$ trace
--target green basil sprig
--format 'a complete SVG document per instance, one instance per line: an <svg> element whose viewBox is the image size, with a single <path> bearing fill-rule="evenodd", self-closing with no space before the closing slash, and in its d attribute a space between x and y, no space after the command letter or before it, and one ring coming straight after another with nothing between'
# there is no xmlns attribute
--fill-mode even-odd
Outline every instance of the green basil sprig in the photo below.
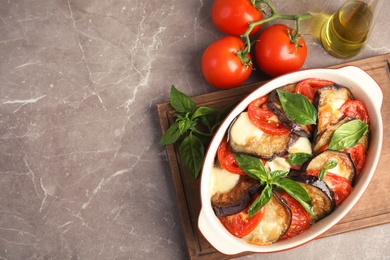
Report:
<svg viewBox="0 0 390 260"><path fill-rule="evenodd" d="M341 125L341 126L336 129L332 136L331 140L329 144L329 149L334 150L341 150L354 147L362 138L362 137L366 135L368 131L368 125L359 119L355 119Z"/></svg>
<svg viewBox="0 0 390 260"><path fill-rule="evenodd" d="M312 156L312 154L304 153L293 153L291 154L290 154L286 160L287 160L287 162L294 166L301 165L311 158Z"/></svg>
<svg viewBox="0 0 390 260"><path fill-rule="evenodd" d="M313 207L310 196L304 188L298 183L292 179L286 178L288 171L283 171L279 170L268 173L263 163L260 159L250 156L242 154L234 154L235 158L239 166L246 174L259 181L262 186L264 186L262 192L250 206L248 212L248 216L251 217L257 213L269 202L272 197L273 193L273 188L274 186L284 190L291 196L297 200L305 209L305 210L311 214L313 214Z"/></svg>
<svg viewBox="0 0 390 260"><path fill-rule="evenodd" d="M212 108L203 106L197 107L196 103L187 95L180 91L173 85L172 85L170 93L170 104L176 111L175 116L175 121L166 131L162 136L159 142L160 146L171 144L180 141L179 154L183 164L186 169L194 178L198 178L204 160L205 152L205 148L213 135L216 129L230 111L233 105L228 107L221 111L218 111Z"/></svg>
<svg viewBox="0 0 390 260"><path fill-rule="evenodd" d="M308 98L301 94L285 92L280 90L276 90L281 104L284 111L289 118L299 124L303 125L307 125L316 124L317 116L317 111L313 105L308 99Z"/></svg>
<svg viewBox="0 0 390 260"><path fill-rule="evenodd" d="M319 180L323 180L323 179L328 171L331 169L335 168L338 164L338 162L334 160L329 160L331 161L327 161L324 166L320 171L318 175Z"/></svg>

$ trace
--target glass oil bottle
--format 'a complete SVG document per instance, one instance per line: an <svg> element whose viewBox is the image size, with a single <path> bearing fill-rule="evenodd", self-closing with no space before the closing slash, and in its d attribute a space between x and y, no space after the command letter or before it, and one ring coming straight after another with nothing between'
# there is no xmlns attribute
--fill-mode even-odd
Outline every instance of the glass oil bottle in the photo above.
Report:
<svg viewBox="0 0 390 260"><path fill-rule="evenodd" d="M366 41L374 20L374 11L378 6L379 0L369 0L365 1L359 0L348 0L341 6L337 12L332 15L322 27L320 37L324 49L334 56L340 58L349 58L359 53Z"/></svg>

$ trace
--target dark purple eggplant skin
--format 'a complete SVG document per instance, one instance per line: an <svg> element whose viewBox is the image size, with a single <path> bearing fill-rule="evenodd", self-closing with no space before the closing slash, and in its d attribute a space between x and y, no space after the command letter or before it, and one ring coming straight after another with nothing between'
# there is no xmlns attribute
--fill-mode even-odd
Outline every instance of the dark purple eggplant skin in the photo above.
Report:
<svg viewBox="0 0 390 260"><path fill-rule="evenodd" d="M318 177L309 175L299 175L301 176L289 177L292 179L302 184L303 187L308 191L308 187L304 186L307 185L315 189L320 192L323 196L328 202L328 208L325 208L321 207L316 211L316 207L313 202L313 196L316 194L310 194L312 193L308 192L310 197L312 198L313 207L314 207L315 214L310 216L311 218L311 222L314 223L318 221L332 213L336 207L335 202L333 198L333 192L332 192L324 181L318 179Z"/></svg>
<svg viewBox="0 0 390 260"><path fill-rule="evenodd" d="M276 157L279 156L283 156L288 155L288 148L298 140L299 136L293 133L292 132L288 134L288 141L283 149L270 151L261 150L261 152L247 151L249 150L244 148L246 147L235 146L234 140L232 140L230 132L231 132L231 129L236 121L238 117L238 115L232 122L229 127L227 131L227 139L230 150L235 153L242 154L246 154L252 156L253 156L267 160L271 160ZM259 148L262 144L265 148L266 149L271 150L271 146L273 142L274 141L267 140L267 141L259 143L259 145L255 147ZM269 138L273 138L277 139L279 138L283 138L283 136L272 135L264 134L264 136L268 136Z"/></svg>
<svg viewBox="0 0 390 260"><path fill-rule="evenodd" d="M252 200L255 194L261 189L259 181L252 178L246 175L241 175L240 179L235 187L231 190L225 193L221 194L216 194L212 197L211 201L212 207L217 217L227 216L235 214L247 208L249 204Z"/></svg>
<svg viewBox="0 0 390 260"><path fill-rule="evenodd" d="M321 133L316 134L316 135L313 141L313 153L315 153L316 154L324 145L328 145L329 144L335 130L343 124L352 120L353 118L346 116L344 116L340 118L340 119L336 124L329 126L326 130Z"/></svg>
<svg viewBox="0 0 390 260"><path fill-rule="evenodd" d="M310 175L302 175L295 179L297 180L297 181L305 183L318 188L322 190L328 197L333 198L333 193L329 188L324 181L318 179L318 177Z"/></svg>
<svg viewBox="0 0 390 260"><path fill-rule="evenodd" d="M355 99L354 95L353 94L350 89L342 85L336 83L336 84L331 85L322 87L322 88L317 89L316 93L315 93L313 101L313 105L316 107L318 107L320 99L321 92L328 89L335 89L337 90L344 89L348 90L350 97L350 99Z"/></svg>
<svg viewBox="0 0 390 260"><path fill-rule="evenodd" d="M340 151L330 150L326 150L322 152L313 157L302 166L301 170L306 172L307 171L316 170L320 171L323 167L318 167L318 164L315 168L316 162L318 163L317 157L318 158L326 158L333 157L331 158L336 158L339 160L335 160L340 164L344 164L340 166L345 169L347 168L345 167L349 167L350 171L348 176L341 176L346 178L351 184L352 185L354 185L356 176L356 168L352 159L349 153ZM329 160L327 159L323 159L322 162Z"/></svg>
<svg viewBox="0 0 390 260"><path fill-rule="evenodd" d="M346 100L354 100L355 98L353 94L350 89L342 85L336 84L328 86L327 86L317 89L317 90L314 96L313 104L315 108L316 108L318 112L317 125L315 125L314 130L314 136L316 136L320 134L330 126L338 122L341 118L335 120L338 120L335 122L327 122L324 127L326 128L322 130L322 124L321 126L320 120L321 112L320 107L323 102L322 101L326 95L332 92L335 93L345 91L345 94L348 96Z"/></svg>
<svg viewBox="0 0 390 260"><path fill-rule="evenodd" d="M287 220L287 223L289 224L286 225L287 227L284 231L279 237L279 239L283 237L290 227L292 222L292 218L293 218L292 212L289 206L286 201L282 198L278 191L278 189L273 189L273 193L274 195L284 207L287 210L285 211L289 214L285 214L289 216L289 220Z"/></svg>
<svg viewBox="0 0 390 260"><path fill-rule="evenodd" d="M283 110L276 90L274 90L270 93L267 105L269 109L271 109L282 123L287 128L291 131L302 137L311 137L311 133L307 127L299 124L289 118ZM280 88L279 89L286 92L293 92L295 88L295 84L293 85L290 84Z"/></svg>

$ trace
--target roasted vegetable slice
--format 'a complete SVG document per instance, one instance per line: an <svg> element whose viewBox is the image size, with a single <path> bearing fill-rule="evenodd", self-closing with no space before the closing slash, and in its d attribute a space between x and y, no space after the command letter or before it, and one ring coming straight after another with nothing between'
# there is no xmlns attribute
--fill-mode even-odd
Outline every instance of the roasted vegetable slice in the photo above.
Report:
<svg viewBox="0 0 390 260"><path fill-rule="evenodd" d="M256 192L260 187L260 182L246 175L241 175L236 185L230 190L226 192L222 193L217 193L213 195L211 199L212 207L217 217L232 215L237 213L245 209L251 201L253 197Z"/></svg>
<svg viewBox="0 0 390 260"><path fill-rule="evenodd" d="M327 216L333 212L335 208L335 203L333 199L333 192L329 188L324 181L319 180L318 177L314 176L304 175L300 175L302 176L293 177L294 180L300 183L303 188L307 191L312 201L314 214L310 216L312 224Z"/></svg>
<svg viewBox="0 0 390 260"><path fill-rule="evenodd" d="M271 159L275 156L279 156L286 155L288 152L289 145L295 142L298 138L298 136L290 132L289 134L283 135L273 135L262 132L259 128L252 124L246 112L242 112L236 119L229 128L229 134L228 141L231 151L235 153L243 153L267 159Z"/></svg>
<svg viewBox="0 0 390 260"><path fill-rule="evenodd" d="M286 192L282 190L278 191L283 200L286 202L290 209L292 213L292 221L290 227L281 239L286 239L294 237L307 230L310 226L311 222L310 218L310 214L306 211L300 203Z"/></svg>
<svg viewBox="0 0 390 260"><path fill-rule="evenodd" d="M326 163L330 161L337 161L337 166L327 171L345 178L352 184L354 181L356 174L355 167L353 162L349 154L349 153L342 152L338 151L326 150L316 156L310 160L305 168L306 173L312 171L316 172L320 171L324 168Z"/></svg>
<svg viewBox="0 0 390 260"><path fill-rule="evenodd" d="M247 206L249 207L242 211L232 215L219 217L219 219L224 227L233 235L240 238L247 235L254 230L259 223L261 221L264 214L264 208L254 215L250 217L249 218L248 212L248 208L251 206Z"/></svg>
<svg viewBox="0 0 390 260"><path fill-rule="evenodd" d="M313 153L318 153L318 152L326 150L328 145L329 144L335 130L343 124L351 120L353 120L353 118L349 117L341 117L339 121L333 125L330 125L327 129L320 133L316 135L316 136L313 142Z"/></svg>
<svg viewBox="0 0 390 260"><path fill-rule="evenodd" d="M324 177L323 180L327 185L333 192L333 199L336 205L336 207L348 197L352 190L352 186L350 182L345 178L338 175L334 174L328 172ZM318 176L319 172L320 171L312 171L305 174L316 176Z"/></svg>
<svg viewBox="0 0 390 260"><path fill-rule="evenodd" d="M340 121L343 116L342 112L340 111L340 107L348 100L355 99L351 91L347 88L343 86L335 84L335 85L328 86L318 89L315 96L314 100L314 104L317 109L318 113L317 127L316 131L319 135L326 130L330 126L335 124Z"/></svg>
<svg viewBox="0 0 390 260"><path fill-rule="evenodd" d="M243 238L243 239L249 243L257 245L269 245L281 238L289 228L291 224L292 216L291 211L287 204L282 200L275 190L271 199L264 207L264 214L262 219L258 225L253 231Z"/></svg>
<svg viewBox="0 0 390 260"><path fill-rule="evenodd" d="M274 90L270 93L267 105L277 116L278 118L283 124L286 128L300 136L306 137L310 137L312 133L311 132L308 126L299 124L296 122L290 119L283 110L276 90ZM279 89L286 92L293 93L294 93L295 87L296 84L290 84L279 88Z"/></svg>

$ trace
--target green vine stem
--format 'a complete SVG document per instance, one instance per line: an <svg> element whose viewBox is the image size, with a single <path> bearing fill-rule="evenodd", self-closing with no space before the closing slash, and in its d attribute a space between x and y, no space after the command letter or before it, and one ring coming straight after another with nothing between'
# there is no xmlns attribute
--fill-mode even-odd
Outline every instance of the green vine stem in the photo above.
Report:
<svg viewBox="0 0 390 260"><path fill-rule="evenodd" d="M296 20L296 28L289 35L291 42L295 44L296 47L300 47L299 46L298 42L300 38L300 21L308 19L312 17L311 13L306 13L294 15L280 14L276 9L268 0L251 0L251 2L257 9L261 9L259 5L263 4L267 5L269 9L271 14L267 17L261 20L249 23L249 27L245 33L241 37L245 39L246 45L245 49L239 53L239 56L242 57L249 53L251 49L251 43L249 35L252 31L254 27L271 21L279 19L292 20ZM243 64L247 64L247 61L242 60Z"/></svg>

